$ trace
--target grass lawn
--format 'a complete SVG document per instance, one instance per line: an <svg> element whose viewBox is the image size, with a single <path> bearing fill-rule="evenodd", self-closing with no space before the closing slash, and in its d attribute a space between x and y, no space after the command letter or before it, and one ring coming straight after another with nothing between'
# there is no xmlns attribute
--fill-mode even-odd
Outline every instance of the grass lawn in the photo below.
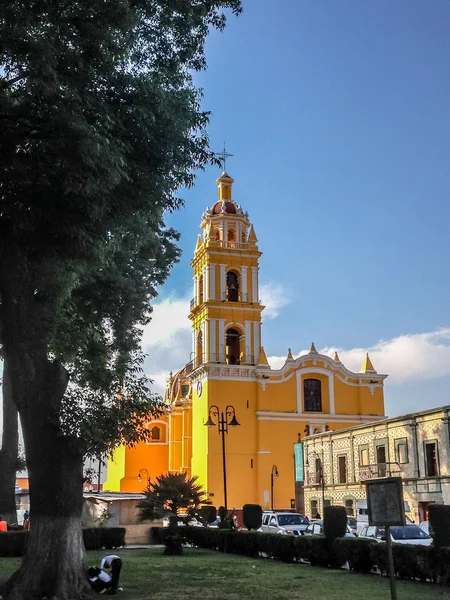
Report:
<svg viewBox="0 0 450 600"><path fill-rule="evenodd" d="M252 600L389 600L390 592L388 579L375 575L358 575L345 570L332 570L296 564L290 565L271 560L253 559L199 549L186 549L183 557L165 557L161 548L133 550L122 549L118 553L123 561L120 584L125 590L117 596L124 600L178 600L183 599ZM397 581L398 600L429 600L450 599L450 588L417 582ZM5 580L19 564L20 559L2 558L0 562L0 580ZM88 552L88 564L98 564L105 552Z"/></svg>

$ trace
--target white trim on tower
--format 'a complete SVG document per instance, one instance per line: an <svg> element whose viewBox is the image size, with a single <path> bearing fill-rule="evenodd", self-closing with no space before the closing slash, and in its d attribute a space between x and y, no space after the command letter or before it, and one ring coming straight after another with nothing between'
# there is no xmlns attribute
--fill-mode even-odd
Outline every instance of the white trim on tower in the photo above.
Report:
<svg viewBox="0 0 450 600"><path fill-rule="evenodd" d="M248 294L247 289L247 273L248 267L242 264L241 269L241 297L243 302L247 302L248 301L247 294Z"/></svg>
<svg viewBox="0 0 450 600"><path fill-rule="evenodd" d="M226 265L224 264L220 264L220 300L224 300L225 299L226 279Z"/></svg>
<svg viewBox="0 0 450 600"><path fill-rule="evenodd" d="M260 322L255 321L254 324L254 335L253 337L254 341L253 360L252 362L256 364L258 362L260 350Z"/></svg>
<svg viewBox="0 0 450 600"><path fill-rule="evenodd" d="M258 267L251 267L252 273L252 299L251 301L255 303L258 302Z"/></svg>
<svg viewBox="0 0 450 600"><path fill-rule="evenodd" d="M208 321L210 322L209 327L210 344L209 345L210 350L209 351L209 362L217 362L216 343L216 337L217 319L212 318Z"/></svg>
<svg viewBox="0 0 450 600"><path fill-rule="evenodd" d="M222 363L226 362L225 361L225 319L218 319L219 327L219 361Z"/></svg>
<svg viewBox="0 0 450 600"><path fill-rule="evenodd" d="M208 299L214 300L216 297L215 293L216 277L216 266L214 263L210 263L209 268L209 297Z"/></svg>
<svg viewBox="0 0 450 600"><path fill-rule="evenodd" d="M251 362L251 328L252 322L247 320L245 322L244 320L245 332L245 343L244 362L246 363Z"/></svg>

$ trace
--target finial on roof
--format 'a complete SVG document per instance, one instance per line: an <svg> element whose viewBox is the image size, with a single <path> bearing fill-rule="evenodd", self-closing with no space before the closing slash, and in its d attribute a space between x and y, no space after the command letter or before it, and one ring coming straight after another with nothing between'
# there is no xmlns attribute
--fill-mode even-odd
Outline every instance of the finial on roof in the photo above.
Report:
<svg viewBox="0 0 450 600"><path fill-rule="evenodd" d="M287 360L293 360L293 356L291 350L291 348L288 348L288 351Z"/></svg>
<svg viewBox="0 0 450 600"><path fill-rule="evenodd" d="M248 242L251 243L255 243L258 241L257 239L253 225L251 225L250 230L248 236Z"/></svg>
<svg viewBox="0 0 450 600"><path fill-rule="evenodd" d="M340 359L338 355L337 351L335 351L334 360L334 361L339 362L340 362Z"/></svg>
<svg viewBox="0 0 450 600"><path fill-rule="evenodd" d="M196 251L201 247L203 242L202 241L201 235L199 234L198 236L196 245L195 250Z"/></svg>
<svg viewBox="0 0 450 600"><path fill-rule="evenodd" d="M315 347L314 342L312 342L311 345L309 353L311 354L312 353L317 353L317 351Z"/></svg>
<svg viewBox="0 0 450 600"><path fill-rule="evenodd" d="M264 349L265 348L261 346L261 347L258 359L258 366L268 366L268 362Z"/></svg>
<svg viewBox="0 0 450 600"><path fill-rule="evenodd" d="M371 361L368 353L367 352L360 370L360 371L364 373L373 373L373 374L377 373Z"/></svg>

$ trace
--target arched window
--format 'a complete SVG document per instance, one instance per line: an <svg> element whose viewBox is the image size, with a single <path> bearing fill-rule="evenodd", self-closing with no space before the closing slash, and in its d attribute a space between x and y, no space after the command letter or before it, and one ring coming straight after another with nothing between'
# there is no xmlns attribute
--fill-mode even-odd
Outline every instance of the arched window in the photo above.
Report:
<svg viewBox="0 0 450 600"><path fill-rule="evenodd" d="M348 516L354 516L354 500L350 498L346 499L345 500L345 508Z"/></svg>
<svg viewBox="0 0 450 600"><path fill-rule="evenodd" d="M228 241L232 242L236 239L234 230L230 229L229 231L228 229Z"/></svg>
<svg viewBox="0 0 450 600"><path fill-rule="evenodd" d="M238 276L234 271L229 271L227 274L226 284L227 290L227 300L231 302L239 302L239 283Z"/></svg>
<svg viewBox="0 0 450 600"><path fill-rule="evenodd" d="M304 411L322 412L321 384L321 381L317 379L304 379Z"/></svg>
<svg viewBox="0 0 450 600"><path fill-rule="evenodd" d="M158 426L154 426L151 430L151 439L155 441L159 441L160 439L160 429Z"/></svg>
<svg viewBox="0 0 450 600"><path fill-rule="evenodd" d="M247 241L247 236L246 231L242 231L241 238L241 242L244 243Z"/></svg>
<svg viewBox="0 0 450 600"><path fill-rule="evenodd" d="M232 328L227 330L226 335L226 360L227 364L240 364L240 336L239 332L235 329Z"/></svg>

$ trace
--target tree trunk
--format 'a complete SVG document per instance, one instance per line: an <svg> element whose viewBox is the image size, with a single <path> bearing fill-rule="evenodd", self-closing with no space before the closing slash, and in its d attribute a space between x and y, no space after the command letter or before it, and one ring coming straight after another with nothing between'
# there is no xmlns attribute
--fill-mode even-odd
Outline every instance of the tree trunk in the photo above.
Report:
<svg viewBox="0 0 450 600"><path fill-rule="evenodd" d="M17 522L15 491L16 472L16 468L18 453L18 414L17 409L13 402L8 360L4 360L3 369L3 424L2 445L0 453L0 470L2 482L0 489L0 514L9 524Z"/></svg>
<svg viewBox="0 0 450 600"><path fill-rule="evenodd" d="M59 363L48 358L48 342L51 329L48 303L42 303L34 291L39 288L37 269L32 270L26 260L14 261L21 255L17 252L6 261L0 261L0 319L3 350L9 365L13 400L20 414L28 469L30 496L30 528L26 551L20 567L0 589L0 594L6 600L78 600L92 596L84 564L84 548L81 530L83 462L79 440L63 436L60 426L61 402L68 384L68 373Z"/></svg>

